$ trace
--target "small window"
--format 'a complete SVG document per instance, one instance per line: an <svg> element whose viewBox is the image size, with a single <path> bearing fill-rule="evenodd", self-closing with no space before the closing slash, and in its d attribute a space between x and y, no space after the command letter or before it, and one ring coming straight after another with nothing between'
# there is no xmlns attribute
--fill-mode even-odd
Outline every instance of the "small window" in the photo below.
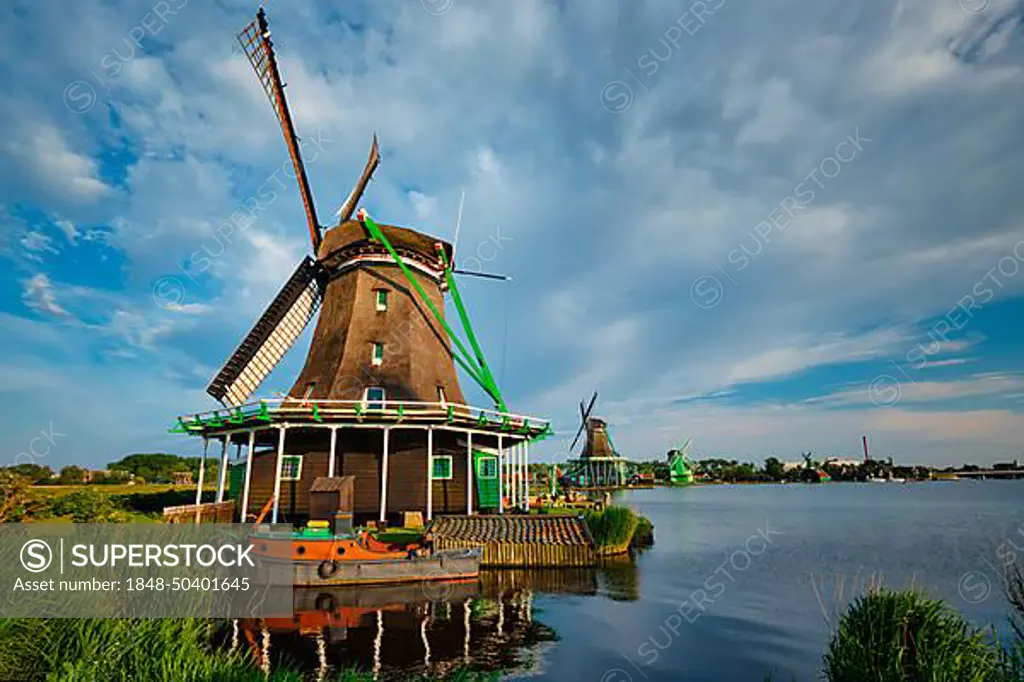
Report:
<svg viewBox="0 0 1024 682"><path fill-rule="evenodd" d="M386 393L384 388L378 387L370 387L365 390L364 399L367 409L376 410L380 410L384 409L384 405Z"/></svg>
<svg viewBox="0 0 1024 682"><path fill-rule="evenodd" d="M379 289L375 291L375 306L377 311L386 311L388 308L388 291L383 289Z"/></svg>
<svg viewBox="0 0 1024 682"><path fill-rule="evenodd" d="M438 385L438 399L441 405L447 407L447 401L445 392L444 387Z"/></svg>
<svg viewBox="0 0 1024 682"><path fill-rule="evenodd" d="M478 477L484 479L493 479L497 477L497 457L484 457L479 460L479 470Z"/></svg>
<svg viewBox="0 0 1024 682"><path fill-rule="evenodd" d="M373 343L372 350L372 354L371 361L373 365L378 366L382 365L383 359L383 354L384 348L382 343Z"/></svg>
<svg viewBox="0 0 1024 682"><path fill-rule="evenodd" d="M281 481L295 481L299 480L301 476L302 460L302 456L290 455L282 456L281 473Z"/></svg>
<svg viewBox="0 0 1024 682"><path fill-rule="evenodd" d="M432 476L434 480L448 480L452 479L452 456L438 455L433 457L433 474Z"/></svg>

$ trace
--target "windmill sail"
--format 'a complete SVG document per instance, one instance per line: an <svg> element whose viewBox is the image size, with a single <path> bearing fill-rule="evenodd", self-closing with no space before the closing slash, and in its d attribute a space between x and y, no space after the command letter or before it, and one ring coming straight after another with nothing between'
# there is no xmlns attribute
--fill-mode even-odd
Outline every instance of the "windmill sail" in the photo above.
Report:
<svg viewBox="0 0 1024 682"><path fill-rule="evenodd" d="M348 220L356 210L356 206L363 194L374 172L379 164L380 160L379 148L376 134L374 134L372 141L369 158L360 178L347 199L337 213L338 221L339 225Z"/></svg>
<svg viewBox="0 0 1024 682"><path fill-rule="evenodd" d="M321 240L320 227L302 157L298 138L295 131L277 64L264 9L260 8L255 19L238 34L238 39L267 96L280 123L295 171L305 210L314 253L318 250Z"/></svg>
<svg viewBox="0 0 1024 682"><path fill-rule="evenodd" d="M323 291L318 277L319 267L313 259L306 256L245 338L207 388L207 393L225 405L234 406L243 404L274 368L299 337L319 308L322 301Z"/></svg>

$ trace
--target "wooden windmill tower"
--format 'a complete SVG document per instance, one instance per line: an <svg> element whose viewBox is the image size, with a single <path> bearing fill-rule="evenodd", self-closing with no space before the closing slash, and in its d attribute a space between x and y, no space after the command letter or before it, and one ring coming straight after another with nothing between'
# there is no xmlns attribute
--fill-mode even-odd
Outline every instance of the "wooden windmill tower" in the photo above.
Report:
<svg viewBox="0 0 1024 682"><path fill-rule="evenodd" d="M608 431L607 423L602 419L591 416L598 396L595 391L586 407L583 401L579 403L581 424L569 449L572 453L585 431L586 437L580 457L580 466L569 475L579 486L600 488L611 487L621 487L626 486L628 463L615 449Z"/></svg>
<svg viewBox="0 0 1024 682"><path fill-rule="evenodd" d="M409 228L380 224L357 206L382 158L375 135L365 168L338 214L338 223L327 229L319 221L263 8L238 37L280 123L302 197L311 249L206 389L224 407L178 420L175 431L223 441L222 464L227 464L229 443L248 440L249 450L244 466L234 467L228 487L223 466L216 499L238 498L242 520L268 504L275 522L281 514L296 522L308 516L308 492L316 477L355 476L354 514L384 520L403 511L472 513L490 508L500 511L507 492L498 471L526 472L528 443L551 433L548 422L509 413L473 331L454 280L453 245ZM320 312L303 368L286 398L253 400L252 395ZM478 408L467 405L455 366L478 383L494 407ZM445 293L450 295L468 342L463 342L445 319Z"/></svg>

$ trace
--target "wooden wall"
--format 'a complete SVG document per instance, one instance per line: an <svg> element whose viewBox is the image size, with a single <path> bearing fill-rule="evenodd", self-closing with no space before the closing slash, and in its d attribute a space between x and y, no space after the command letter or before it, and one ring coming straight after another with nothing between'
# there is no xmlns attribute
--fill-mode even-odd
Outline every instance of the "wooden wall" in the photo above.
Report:
<svg viewBox="0 0 1024 682"><path fill-rule="evenodd" d="M380 431L368 430L357 432L348 430L338 432L336 476L354 476L354 512L358 521L379 518L383 436ZM426 511L427 456L424 431L392 430L389 441L389 466L387 506L389 520L395 522L403 511ZM286 437L285 455L303 455L301 478L297 481L282 481L279 511L283 519L300 520L308 516L308 496L313 480L328 473L329 432L320 429L318 438ZM465 447L456 447L455 434L448 432L435 432L434 454L452 456L452 479L433 481L433 510L435 514L448 513L464 514L466 510L467 465ZM276 449L258 451L253 461L248 510L251 519L256 516L272 495L276 462ZM479 506L474 498L474 509ZM241 502L241 492L236 497Z"/></svg>

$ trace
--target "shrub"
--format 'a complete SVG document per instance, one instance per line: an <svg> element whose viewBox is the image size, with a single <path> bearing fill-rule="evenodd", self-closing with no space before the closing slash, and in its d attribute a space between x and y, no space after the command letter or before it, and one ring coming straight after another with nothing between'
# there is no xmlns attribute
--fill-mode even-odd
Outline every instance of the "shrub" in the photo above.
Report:
<svg viewBox="0 0 1024 682"><path fill-rule="evenodd" d="M875 590L858 599L842 617L825 654L825 677L831 682L925 682L994 682L1007 679L1000 674L999 654L986 641L982 632L972 627L946 603L926 598L914 590L898 592Z"/></svg>
<svg viewBox="0 0 1024 682"><path fill-rule="evenodd" d="M52 502L49 510L54 516L63 517L70 517L75 523L118 522L124 520L124 512L114 504L109 495L94 489L83 488L55 498Z"/></svg>
<svg viewBox="0 0 1024 682"><path fill-rule="evenodd" d="M584 518L598 548L609 547L618 547L630 543L638 522L637 518L628 507L611 506L601 511L589 511L585 512Z"/></svg>

